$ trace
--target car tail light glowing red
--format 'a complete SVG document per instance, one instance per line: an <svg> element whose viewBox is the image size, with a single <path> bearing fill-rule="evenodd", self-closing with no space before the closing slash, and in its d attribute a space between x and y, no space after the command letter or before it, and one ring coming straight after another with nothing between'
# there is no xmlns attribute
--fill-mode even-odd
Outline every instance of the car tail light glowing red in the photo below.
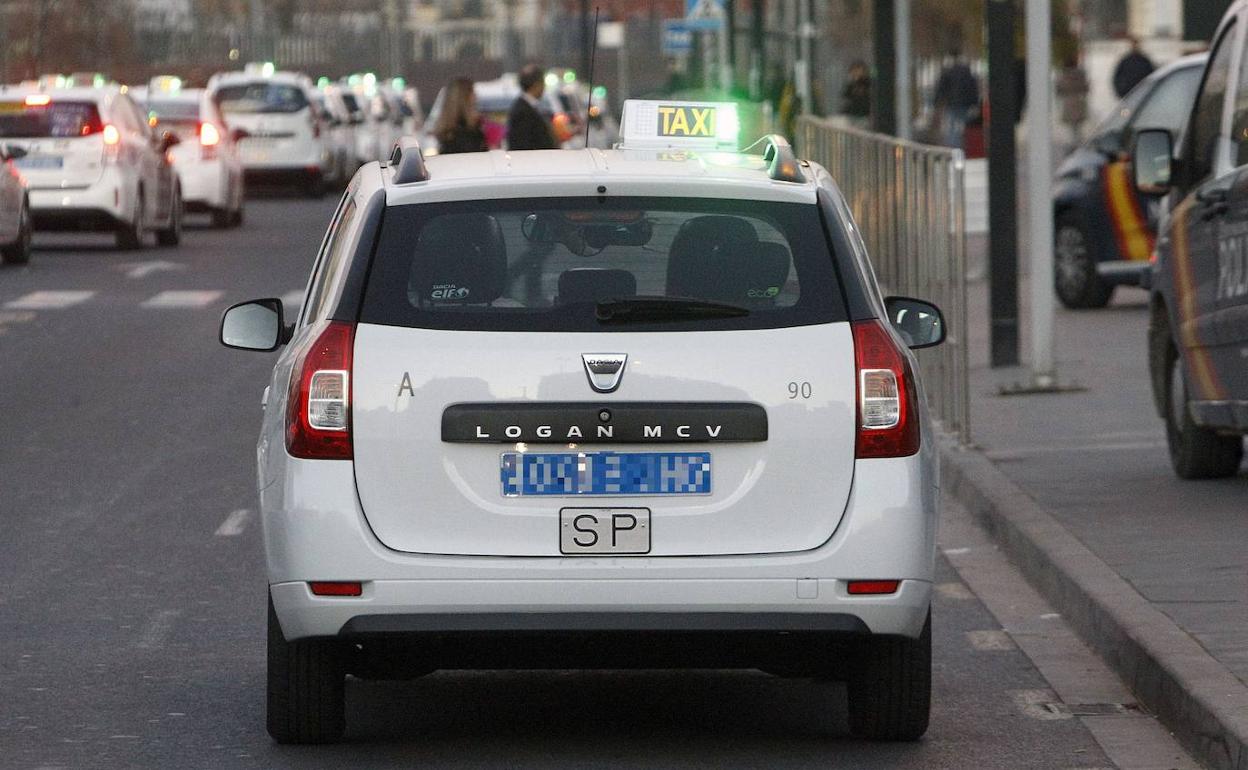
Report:
<svg viewBox="0 0 1248 770"><path fill-rule="evenodd" d="M900 580L854 580L847 583L847 592L852 595L875 595L894 594L898 589L900 584Z"/></svg>
<svg viewBox="0 0 1248 770"><path fill-rule="evenodd" d="M221 140L221 135L219 130L216 125L210 122L202 122L199 127L199 139L201 147L201 156L203 160L211 160L216 158L217 150Z"/></svg>
<svg viewBox="0 0 1248 770"><path fill-rule="evenodd" d="M308 459L352 459L350 392L354 324L337 321L325 321L318 326L318 335L297 355L290 379L286 420L286 448L292 456Z"/></svg>
<svg viewBox="0 0 1248 770"><path fill-rule="evenodd" d="M857 428L856 457L860 459L910 456L919 450L920 440L915 383L908 361L892 336L878 319L853 322L857 376Z"/></svg>
<svg viewBox="0 0 1248 770"><path fill-rule="evenodd" d="M308 584L313 595L322 596L334 596L357 597L362 595L362 584L358 582L330 581L315 581Z"/></svg>

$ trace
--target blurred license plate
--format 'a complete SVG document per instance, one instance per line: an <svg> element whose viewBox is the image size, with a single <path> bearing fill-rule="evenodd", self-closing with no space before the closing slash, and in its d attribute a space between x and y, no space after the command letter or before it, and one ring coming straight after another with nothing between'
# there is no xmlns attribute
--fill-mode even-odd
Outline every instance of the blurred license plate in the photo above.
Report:
<svg viewBox="0 0 1248 770"><path fill-rule="evenodd" d="M60 169L63 165L63 158L60 156L29 155L22 158L14 160L17 167L23 169Z"/></svg>
<svg viewBox="0 0 1248 770"><path fill-rule="evenodd" d="M605 451L581 453L528 453L510 452L502 454L501 471L502 492L504 496L692 495L705 495L711 493L711 458L709 452L624 453Z"/></svg>

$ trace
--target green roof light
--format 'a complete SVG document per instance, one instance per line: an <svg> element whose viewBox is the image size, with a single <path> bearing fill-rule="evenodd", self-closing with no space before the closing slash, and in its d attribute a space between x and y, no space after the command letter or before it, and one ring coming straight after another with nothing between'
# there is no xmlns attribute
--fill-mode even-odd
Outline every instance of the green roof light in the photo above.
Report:
<svg viewBox="0 0 1248 770"><path fill-rule="evenodd" d="M563 81L568 84L576 83L577 77L576 72L570 69L563 72Z"/></svg>
<svg viewBox="0 0 1248 770"><path fill-rule="evenodd" d="M717 110L716 130L717 140L722 144L731 144L735 147L739 143L740 122L736 104L724 104Z"/></svg>
<svg viewBox="0 0 1248 770"><path fill-rule="evenodd" d="M594 99L602 99L606 98L607 94L607 88L601 85L597 85L592 90L592 95Z"/></svg>

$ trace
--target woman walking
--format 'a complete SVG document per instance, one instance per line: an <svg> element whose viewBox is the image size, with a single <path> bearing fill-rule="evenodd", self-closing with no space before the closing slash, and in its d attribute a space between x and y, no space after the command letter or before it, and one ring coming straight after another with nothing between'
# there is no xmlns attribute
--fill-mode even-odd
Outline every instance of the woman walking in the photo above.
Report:
<svg viewBox="0 0 1248 770"><path fill-rule="evenodd" d="M443 108L435 129L435 135L438 141L440 154L487 151L489 147L481 123L481 117L477 110L473 81L467 78L455 78L448 87Z"/></svg>

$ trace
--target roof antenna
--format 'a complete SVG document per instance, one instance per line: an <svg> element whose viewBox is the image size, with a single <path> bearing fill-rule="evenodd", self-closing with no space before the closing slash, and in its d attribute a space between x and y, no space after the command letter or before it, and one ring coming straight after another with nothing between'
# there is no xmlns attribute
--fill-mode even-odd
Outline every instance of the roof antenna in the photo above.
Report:
<svg viewBox="0 0 1248 770"><path fill-rule="evenodd" d="M585 141L586 149L588 149L590 144L590 137L591 115L593 97L594 81L594 68L596 57L596 50L599 26L599 20L600 6L595 5L594 27L592 39L589 72L588 74L589 90L589 94L587 102L585 121Z"/></svg>

